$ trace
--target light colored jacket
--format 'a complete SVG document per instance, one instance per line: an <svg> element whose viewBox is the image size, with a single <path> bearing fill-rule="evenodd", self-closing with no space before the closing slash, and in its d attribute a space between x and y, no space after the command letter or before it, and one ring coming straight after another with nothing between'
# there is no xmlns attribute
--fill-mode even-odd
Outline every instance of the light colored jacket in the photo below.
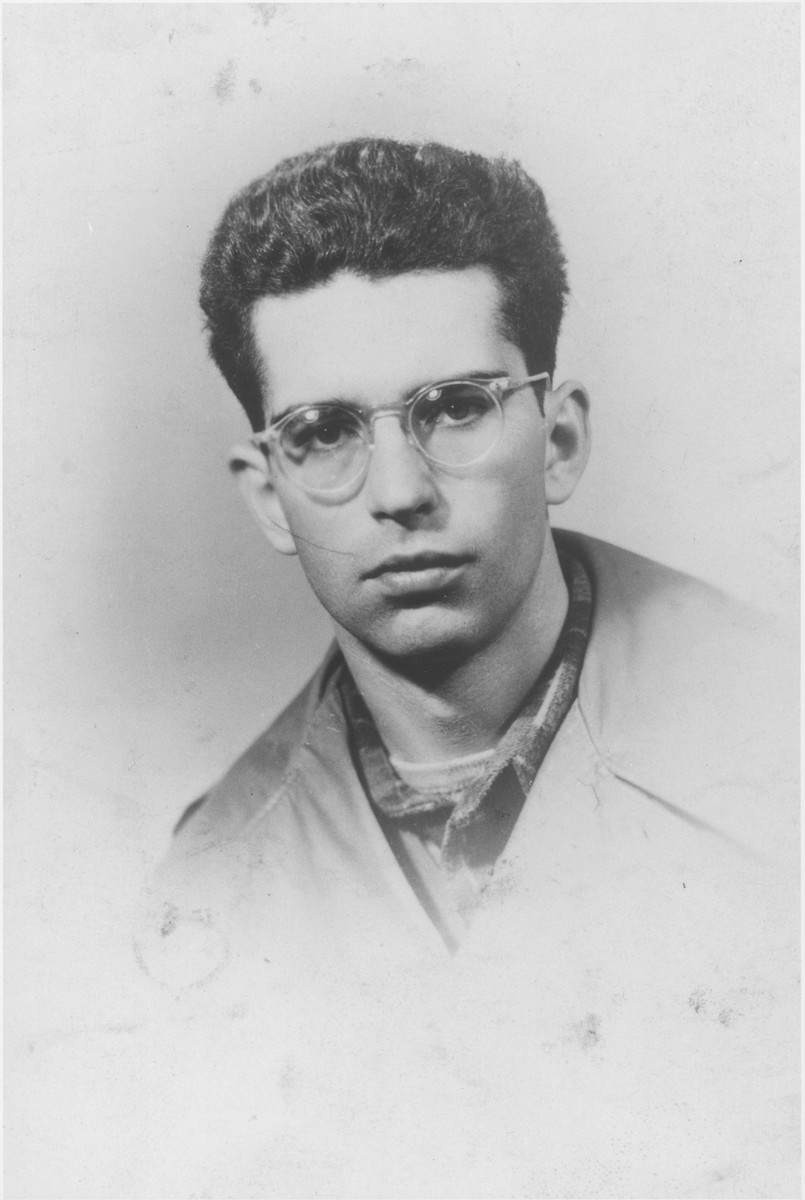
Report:
<svg viewBox="0 0 805 1200"><path fill-rule="evenodd" d="M558 535L587 564L594 585L594 617L577 699L555 737L465 941L452 959L395 861L355 773L335 686L341 659L331 654L310 684L184 821L161 877L160 960L183 936L195 949L187 982L201 988L234 980L229 996L271 992L304 1005L315 991L324 1022L373 998L362 1023L361 1053L381 1013L395 1013L382 1044L421 1037L425 1010L462 1045L459 1060L482 1058L485 1081L504 1070L500 1088L522 1087L523 1102L556 1148L538 1161L532 1195L789 1195L792 1152L797 994L793 983L797 838L794 674L764 622L699 582L615 547L575 534ZM615 1174L586 1183L574 1175L584 1123L585 1171L598 1153ZM627 1130L643 1168L630 1166L619 1185L613 1149Z"/></svg>
<svg viewBox="0 0 805 1200"><path fill-rule="evenodd" d="M498 870L492 892L512 891L508 878L516 862L530 889L546 886L546 872L601 870L598 841L618 813L643 831L644 840L690 847L694 860L723 852L760 857L779 855L793 839L792 808L779 799L795 775L795 716L792 710L792 671L763 621L704 584L633 554L577 534L558 533L556 537L584 560L594 581L594 617L577 698L552 745ZM212 790L186 813L171 851L170 865L200 878L224 875L235 860L272 878L272 885L319 899L328 909L364 899L407 935L433 945L441 944L389 849L355 773L335 685L342 660L332 651L312 681ZM609 851L631 862L637 848L616 837ZM581 866L582 845L592 861Z"/></svg>

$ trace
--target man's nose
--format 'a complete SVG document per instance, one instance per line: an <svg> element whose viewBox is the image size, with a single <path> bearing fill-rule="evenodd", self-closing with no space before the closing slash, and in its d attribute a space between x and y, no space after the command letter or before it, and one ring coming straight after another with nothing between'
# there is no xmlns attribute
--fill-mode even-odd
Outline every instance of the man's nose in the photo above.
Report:
<svg viewBox="0 0 805 1200"><path fill-rule="evenodd" d="M373 421L373 445L365 487L370 508L375 516L406 522L413 516L430 512L437 504L439 495L431 466L408 437L398 414L384 413Z"/></svg>

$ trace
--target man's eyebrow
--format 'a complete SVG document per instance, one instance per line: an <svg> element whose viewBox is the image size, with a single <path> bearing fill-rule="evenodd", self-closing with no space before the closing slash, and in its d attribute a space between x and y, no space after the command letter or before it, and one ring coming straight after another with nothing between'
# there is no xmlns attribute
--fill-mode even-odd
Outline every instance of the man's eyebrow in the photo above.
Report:
<svg viewBox="0 0 805 1200"><path fill-rule="evenodd" d="M478 380L491 380L504 378L508 378L510 373L505 369L501 369L470 371L465 374L452 377L457 379Z"/></svg>
<svg viewBox="0 0 805 1200"><path fill-rule="evenodd" d="M511 373L505 368L495 368L493 369L478 369L452 373L448 375L443 375L436 379L431 380L411 389L405 394L409 399L418 393L428 389L438 387L449 382L462 382L460 381L486 383L499 379L507 379Z"/></svg>
<svg viewBox="0 0 805 1200"><path fill-rule="evenodd" d="M484 369L450 373L406 389L404 394L405 400L410 399L418 393L429 388L436 387L448 382L465 380L469 381L488 382L495 379L508 378L509 373L505 368ZM333 396L325 399L313 400L292 405L280 412L272 414L268 423L269 427L275 425L292 413L334 405L360 409L370 407L340 396Z"/></svg>

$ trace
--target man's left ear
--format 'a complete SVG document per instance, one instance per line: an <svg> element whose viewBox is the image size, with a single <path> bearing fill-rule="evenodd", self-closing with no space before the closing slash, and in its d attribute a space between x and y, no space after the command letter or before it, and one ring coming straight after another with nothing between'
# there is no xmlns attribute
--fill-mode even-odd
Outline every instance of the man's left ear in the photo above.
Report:
<svg viewBox="0 0 805 1200"><path fill-rule="evenodd" d="M576 381L570 379L545 395L545 417L547 426L545 468L545 484L546 500L549 505L561 504L571 496L587 464L590 448L589 396L585 388Z"/></svg>

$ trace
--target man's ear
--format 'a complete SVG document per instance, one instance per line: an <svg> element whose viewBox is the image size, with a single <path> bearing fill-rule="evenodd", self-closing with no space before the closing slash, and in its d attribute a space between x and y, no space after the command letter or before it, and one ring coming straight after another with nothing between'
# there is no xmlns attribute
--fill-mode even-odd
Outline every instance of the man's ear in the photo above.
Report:
<svg viewBox="0 0 805 1200"><path fill-rule="evenodd" d="M235 446L229 456L229 468L237 478L242 495L268 540L277 551L286 555L293 555L297 553L295 542L287 524L281 502L273 481L269 463L262 449L249 443Z"/></svg>
<svg viewBox="0 0 805 1200"><path fill-rule="evenodd" d="M549 505L561 504L571 496L586 466L590 450L589 396L585 388L576 381L570 379L545 396L545 416L547 428L545 468L545 482L546 500Z"/></svg>

